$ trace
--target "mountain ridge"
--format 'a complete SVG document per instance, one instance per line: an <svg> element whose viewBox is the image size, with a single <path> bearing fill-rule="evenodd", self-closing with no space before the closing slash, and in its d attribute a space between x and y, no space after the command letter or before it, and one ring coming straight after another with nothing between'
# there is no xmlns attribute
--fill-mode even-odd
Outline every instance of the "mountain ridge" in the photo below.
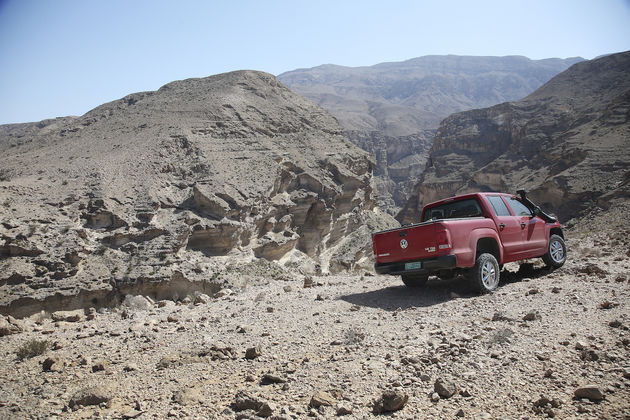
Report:
<svg viewBox="0 0 630 420"><path fill-rule="evenodd" d="M99 106L82 116L0 128L1 203L0 208L0 312L20 314L58 306L83 307L93 298L96 306L107 305L126 293L171 297L195 291L212 294L222 287L243 287L224 274L226 267L274 260L305 273L337 271L369 266L369 230L395 222L376 210L371 185L373 163L368 154L346 140L336 120L323 109L286 88L272 75L260 72L240 71L207 77L172 82L153 92L138 92Z"/></svg>
<svg viewBox="0 0 630 420"><path fill-rule="evenodd" d="M378 165L377 188L380 206L394 214L404 205L426 162L427 153L440 122L453 112L482 107L525 97L556 74L583 58L533 60L520 56L494 57L456 56L438 56L434 55L415 58L400 62L384 62L372 66L352 67L326 65L282 73L278 78L293 90L311 99L328 110L338 119L347 135L353 142L372 154ZM409 173L407 177L395 176L405 170Z"/></svg>
<svg viewBox="0 0 630 420"><path fill-rule="evenodd" d="M441 123L429 156L429 162L407 205L398 216L399 220L407 223L416 219L422 205L440 198L480 189L510 191L525 187L533 199L565 220L578 217L595 207L607 209L622 204L628 195L630 114L630 51L575 64L520 101L503 103L489 108L467 111L451 115Z"/></svg>

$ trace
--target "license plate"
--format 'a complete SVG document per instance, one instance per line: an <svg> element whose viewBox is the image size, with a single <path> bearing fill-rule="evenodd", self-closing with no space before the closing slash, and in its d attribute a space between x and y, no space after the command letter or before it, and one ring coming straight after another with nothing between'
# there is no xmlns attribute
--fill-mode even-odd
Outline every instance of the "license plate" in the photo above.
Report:
<svg viewBox="0 0 630 420"><path fill-rule="evenodd" d="M406 263L405 266L405 270L410 270L419 269L422 267L421 262L413 262L409 263Z"/></svg>

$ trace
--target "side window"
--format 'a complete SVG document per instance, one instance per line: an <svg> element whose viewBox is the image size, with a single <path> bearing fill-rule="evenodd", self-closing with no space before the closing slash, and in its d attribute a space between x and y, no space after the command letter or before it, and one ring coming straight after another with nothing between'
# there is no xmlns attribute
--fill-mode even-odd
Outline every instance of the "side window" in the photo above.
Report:
<svg viewBox="0 0 630 420"><path fill-rule="evenodd" d="M511 216L511 215L506 205L500 196L487 196L487 197L491 204L497 216Z"/></svg>
<svg viewBox="0 0 630 420"><path fill-rule="evenodd" d="M515 198L511 197L509 200L509 203L514 212L516 216L532 216L532 214L531 210Z"/></svg>

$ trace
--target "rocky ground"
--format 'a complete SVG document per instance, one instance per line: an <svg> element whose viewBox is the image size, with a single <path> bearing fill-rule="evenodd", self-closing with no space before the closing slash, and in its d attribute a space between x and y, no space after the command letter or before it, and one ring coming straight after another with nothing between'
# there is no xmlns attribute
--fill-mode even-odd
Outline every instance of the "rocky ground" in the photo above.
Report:
<svg viewBox="0 0 630 420"><path fill-rule="evenodd" d="M463 278L448 281L430 280L424 290L407 290L398 279L374 275L286 276L248 285L241 290L223 290L211 298L201 294L178 301L153 302L137 295L115 309L34 315L22 320L2 319L0 334L0 418L253 418L257 416L277 418L369 418L383 413L394 418L628 418L630 414L630 249L629 230L613 233L569 234L570 261L559 270L551 273L539 266L505 266L502 285L495 294L476 296Z"/></svg>

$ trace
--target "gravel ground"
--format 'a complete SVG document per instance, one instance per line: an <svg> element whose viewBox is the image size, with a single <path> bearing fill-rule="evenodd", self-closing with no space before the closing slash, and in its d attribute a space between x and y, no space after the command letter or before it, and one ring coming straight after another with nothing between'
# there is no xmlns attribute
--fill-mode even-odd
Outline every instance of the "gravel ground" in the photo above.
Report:
<svg viewBox="0 0 630 420"><path fill-rule="evenodd" d="M491 295L476 296L463 278L443 281L432 278L423 290L406 289L398 278L366 275L312 277L312 287L304 287L308 277L290 281L273 280L210 299L202 296L181 302L151 302L139 297L127 300L127 306L93 313L76 322L56 321L46 314L19 321L25 331L0 338L0 418L254 418L258 415L274 418L371 418L384 409L392 418L630 418L630 251L626 233L611 243L604 234L569 239L569 262L553 273L539 266L506 265L500 289ZM45 341L51 346L41 354L21 359L15 354L31 340Z"/></svg>

